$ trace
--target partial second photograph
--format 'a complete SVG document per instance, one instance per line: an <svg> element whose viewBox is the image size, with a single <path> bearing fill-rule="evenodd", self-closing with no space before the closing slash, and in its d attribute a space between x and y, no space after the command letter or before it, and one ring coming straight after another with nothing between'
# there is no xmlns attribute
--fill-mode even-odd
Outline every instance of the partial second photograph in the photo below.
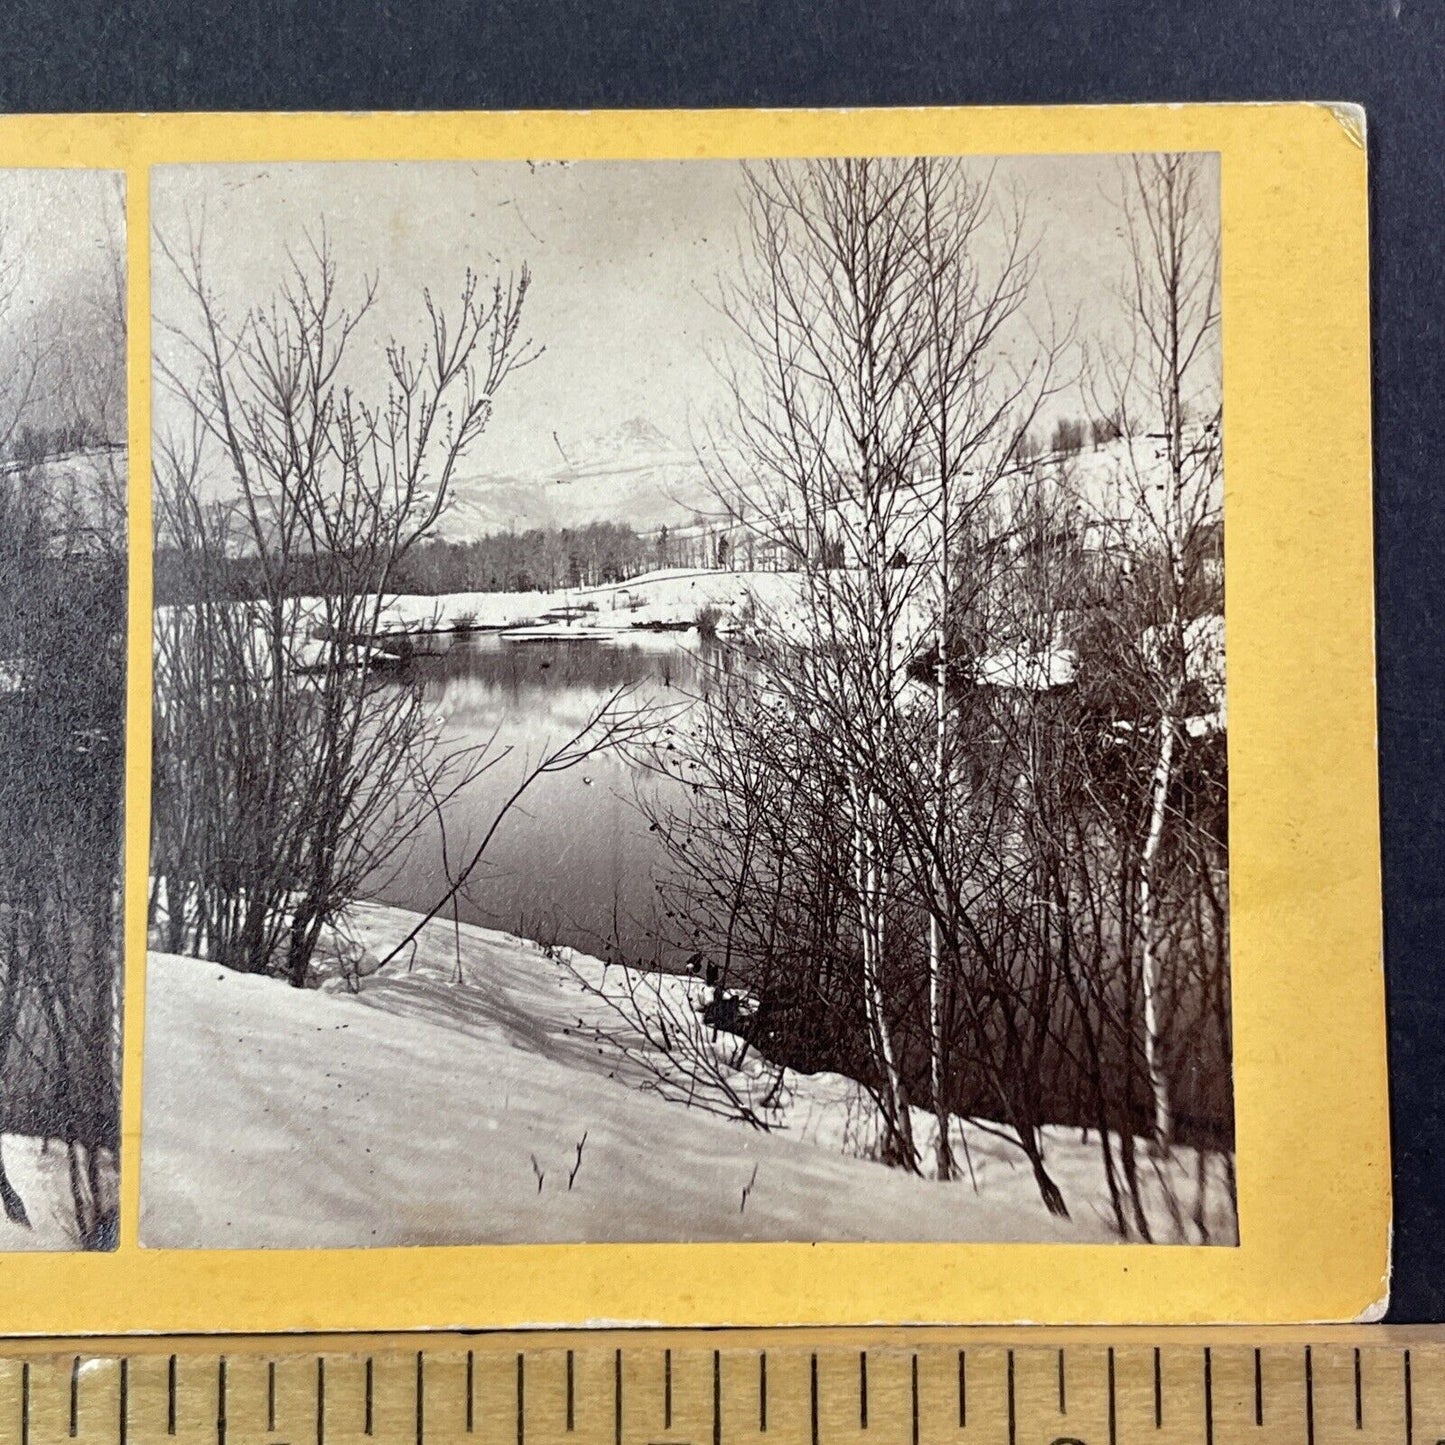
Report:
<svg viewBox="0 0 1445 1445"><path fill-rule="evenodd" d="M95 170L0 169L0 1251L109 1250L117 1245L120 1084L121 964L127 589L126 253L124 176Z"/></svg>
<svg viewBox="0 0 1445 1445"><path fill-rule="evenodd" d="M214 1249L649 1241L945 1241L1237 1245L1229 916L1219 164L1209 153L1053 157L157 166L152 174L154 753L140 1166L143 1246ZM58 587L109 554L35 541ZM63 1183L68 1155L35 1127L26 1166ZM15 645L16 703L51 670ZM85 432L72 451L124 466ZM75 645L96 666L94 610ZM51 1018L43 993L19 1018Z"/></svg>

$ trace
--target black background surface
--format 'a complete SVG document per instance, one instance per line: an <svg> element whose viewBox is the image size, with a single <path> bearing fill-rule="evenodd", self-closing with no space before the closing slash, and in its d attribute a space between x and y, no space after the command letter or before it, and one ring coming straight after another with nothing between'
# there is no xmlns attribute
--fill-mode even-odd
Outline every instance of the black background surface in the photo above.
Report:
<svg viewBox="0 0 1445 1445"><path fill-rule="evenodd" d="M209 109L655 107L1046 103L1303 98L1359 101L1368 109L1371 203L1381 765L1395 1164L1395 1267L1392 1320L1445 1320L1445 991L1436 952L1445 927L1445 507L1439 488L1445 423L1445 377L1440 348L1445 312L1441 233L1445 228L1445 7L1436 0L1174 0L967 0L909 5L808 0L636 0L486 4L377 0L88 3L0 3L0 109L44 111ZM1328 1037L1298 1047L1330 1049Z"/></svg>

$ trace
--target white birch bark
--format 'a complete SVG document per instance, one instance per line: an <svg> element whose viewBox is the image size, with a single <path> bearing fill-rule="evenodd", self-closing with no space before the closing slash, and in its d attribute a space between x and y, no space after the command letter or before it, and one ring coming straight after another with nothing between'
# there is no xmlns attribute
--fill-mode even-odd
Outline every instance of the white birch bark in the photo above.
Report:
<svg viewBox="0 0 1445 1445"><path fill-rule="evenodd" d="M1153 1105L1153 1144L1157 1153L1167 1152L1172 1142L1173 1130L1172 1106L1163 1057L1163 1021L1160 995L1161 972L1155 911L1156 893L1154 886L1155 865L1162 840L1177 726L1172 708L1167 708L1160 722L1158 754L1151 784L1149 824L1142 853L1139 886L1139 914L1142 943L1142 977L1146 1068Z"/></svg>
<svg viewBox="0 0 1445 1445"><path fill-rule="evenodd" d="M859 917L865 1009L877 1063L883 1074L891 1117L887 1126L907 1165L914 1162L911 1120L886 1011L882 975L884 940L884 915L881 871L873 835L877 796L851 776L849 786L854 818L854 868Z"/></svg>
<svg viewBox="0 0 1445 1445"><path fill-rule="evenodd" d="M953 1179L955 1172L949 1133L950 1113L944 1092L944 1036L941 922L939 916L944 885L941 861L947 791L947 758L946 743L948 670L947 609L950 585L950 567L947 510L948 500L945 488L940 559L940 598L936 641L937 645L934 756L934 854L931 866L935 906L930 910L928 971L930 1047L930 1080L937 1132L935 1141L936 1175L939 1180Z"/></svg>

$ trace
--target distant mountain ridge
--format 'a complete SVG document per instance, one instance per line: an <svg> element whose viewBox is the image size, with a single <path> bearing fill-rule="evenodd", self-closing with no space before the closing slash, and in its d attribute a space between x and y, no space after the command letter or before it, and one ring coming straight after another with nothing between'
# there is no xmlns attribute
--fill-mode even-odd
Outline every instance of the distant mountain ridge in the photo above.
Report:
<svg viewBox="0 0 1445 1445"><path fill-rule="evenodd" d="M715 509L704 470L693 450L669 437L647 419L636 415L600 434L575 439L554 431L547 451L526 472L481 472L456 478L452 498L439 529L448 540L467 540L498 532L586 526L590 522L611 521L628 524L641 533L688 524L696 513Z"/></svg>
<svg viewBox="0 0 1445 1445"><path fill-rule="evenodd" d="M689 527L697 517L712 519L721 511L697 451L664 433L647 418L635 416L590 437L570 437L554 432L547 447L527 471L473 473L458 477L438 532L449 541L467 541L498 533L581 527L602 520L624 524L646 536L666 525L673 532ZM1147 473L1158 470L1161 484L1166 463L1160 442L1137 438L1133 444L1121 439L1037 460L1046 474L1069 477L1069 488L1098 523L1115 523L1134 512L1135 467Z"/></svg>

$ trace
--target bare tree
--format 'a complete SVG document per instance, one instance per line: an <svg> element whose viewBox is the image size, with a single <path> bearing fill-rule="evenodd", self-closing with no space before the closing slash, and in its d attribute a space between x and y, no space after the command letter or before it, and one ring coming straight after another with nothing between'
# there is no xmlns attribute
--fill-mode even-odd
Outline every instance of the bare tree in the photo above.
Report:
<svg viewBox="0 0 1445 1445"><path fill-rule="evenodd" d="M700 1016L687 1027L632 1019L630 1031L653 1042L653 1068L671 1074L673 1094L697 1098L699 1082L724 1067L728 1078L749 1052L772 1066L770 1082L753 1087L735 1115L753 1124L766 1119L787 1067L836 1070L857 1079L886 1120L892 1097L864 1016L861 970L855 946L852 835L845 810L846 790L830 746L780 698L759 695L744 661L731 671L724 651L717 672L687 715L658 737L655 762L687 792L685 809L649 798L641 805L669 860L659 879L662 938L704 978Z"/></svg>
<svg viewBox="0 0 1445 1445"><path fill-rule="evenodd" d="M244 971L283 971L300 986L321 932L380 865L475 771L476 755L441 748L415 687L377 688L365 667L399 566L441 519L459 463L488 426L499 392L538 352L520 331L529 273L482 284L469 271L455 307L445 310L423 293L424 341L415 352L394 338L385 349L385 391L373 401L352 388L348 354L376 293L368 282L350 306L341 300L339 267L323 234L296 258L273 298L232 320L208 282L199 236L157 240L188 301L187 314L164 321L156 372L190 419L188 429L156 446L158 524L188 573L190 601L157 619L157 862L171 934ZM235 595L232 576L239 558L257 581L250 595Z"/></svg>
<svg viewBox="0 0 1445 1445"><path fill-rule="evenodd" d="M929 162L861 159L760 167L747 173L752 257L744 279L726 300L744 356L734 380L733 442L746 461L736 475L717 470L717 488L738 515L756 516L769 543L790 558L802 578L803 618L776 619L769 646L768 679L831 745L834 766L843 782L852 836L853 885L866 1019L877 1065L887 1084L888 1154L910 1168L918 1167L903 1067L887 1003L887 931L894 900L899 835L876 782L897 742L897 703L920 614L921 572L906 560L927 532L927 515L906 483L923 463L925 417L916 403L915 380L927 341L919 300L920 267L915 224Z"/></svg>
<svg viewBox="0 0 1445 1445"><path fill-rule="evenodd" d="M1219 235L1205 193L1207 162L1191 155L1136 156L1122 166L1122 208L1133 262L1123 292L1131 323L1129 343L1106 356L1097 385L1127 440L1123 480L1130 505L1125 543L1153 576L1155 616L1140 654L1142 684L1149 693L1158 728L1137 882L1146 1058L1153 1105L1153 1137L1157 1150L1169 1149L1175 1124L1167 1071L1162 967L1159 872L1185 709L1211 623L1199 626L1199 595L1194 583L1202 550L1220 523Z"/></svg>
<svg viewBox="0 0 1445 1445"><path fill-rule="evenodd" d="M124 453L114 449L95 459L96 441L112 423L123 427L124 269L119 255L113 277L115 297L86 329L72 333L65 297L52 297L32 325L20 326L4 313L20 276L14 250L0 240L0 536L0 1026L0 1133L19 1132L63 1145L76 1243L85 1248L113 1247L116 1227L115 1167L119 1129L119 888L122 836L125 598ZM30 1212L0 1163L0 1204L10 1220L28 1225ZM67 379L83 366L96 383L92 392L72 391Z"/></svg>
<svg viewBox="0 0 1445 1445"><path fill-rule="evenodd" d="M931 612L934 656L933 796L920 855L933 857L925 894L936 912L948 893L939 874L953 757L948 621L956 589L987 585L975 557L960 569L955 552L1007 472L1048 388L1060 346L1043 342L1030 365L1005 365L999 343L1017 317L1036 271L1021 206L995 197L990 175L956 162L923 159L893 162L845 161L753 171L749 185L753 271L727 299L748 361L732 373L736 405L732 450L746 458L736 471L713 466L720 499L802 573L806 622L785 621L769 683L815 721L837 758L854 832L854 876L865 999L879 1065L892 1084L893 1152L913 1159L909 1111L883 974L901 841L896 801L880 793L880 779L907 774L899 729L908 665L923 644ZM929 1092L935 1112L937 1172L952 1177L947 1104L942 923L930 918L927 973ZM987 234L994 259L985 265L978 252Z"/></svg>
<svg viewBox="0 0 1445 1445"><path fill-rule="evenodd" d="M1016 196L1008 207L994 197L991 172L977 175L961 162L920 163L916 212L908 217L918 268L916 305L923 319L923 341L913 380L917 406L925 419L921 462L908 485L925 503L932 525L919 566L930 565L936 577L934 624L933 816L923 851L930 853L928 962L930 1090L936 1121L936 1173L941 1180L954 1176L946 1082L948 1070L943 908L948 894L944 879L946 818L953 786L957 731L951 724L950 614L989 585L994 556L988 547L967 548L1005 475L1017 470L1016 453L1048 391L1060 348L1056 340L1042 341L1028 365L1007 365L998 353L1033 284L1037 269L1033 247L1026 236L1023 204ZM976 254L986 236L999 258L988 271Z"/></svg>
<svg viewBox="0 0 1445 1445"><path fill-rule="evenodd" d="M1196 714L1211 689L1200 662L1219 603L1217 417L1211 418L1206 338L1183 351L1190 368L1171 392L1145 385L1150 335L1089 377L1115 381L1096 440L1104 457L1083 457L1084 423L1059 428L1050 452L1030 443L1071 337L1016 335L1035 270L1020 208L993 195L990 176L949 162L895 160L762 166L749 172L750 256L725 305L737 329L729 436L704 454L722 514L791 572L788 585L752 598L733 620L745 641L720 650L702 697L661 762L685 787L688 803L647 809L671 863L659 883L670 944L708 971L712 994L688 1027L629 998L628 1024L671 1097L693 1098L714 1069L761 1053L776 1072L732 1114L762 1122L788 1068L834 1069L859 1081L877 1107L886 1161L919 1169L910 1111L926 1099L934 1117L936 1174L954 1178L958 1119L1018 1146L1051 1213L1070 1211L1048 1151L1066 1123L1096 1134L1113 1223L1122 1237L1206 1237L1219 1151L1231 1193L1222 752ZM1197 1151L1192 1204L1181 1187L1173 1132L1158 1140L1157 1088L1186 1046L1199 1066L1176 1088L1181 1137ZM1158 742L1175 737L1160 801ZM1138 1134L1157 1136L1152 1159L1135 1147Z"/></svg>
<svg viewBox="0 0 1445 1445"><path fill-rule="evenodd" d="M445 818L450 801L512 755L492 738L470 747L448 745L429 716L420 684L395 678L380 686L367 669L397 578L443 514L458 465L486 428L498 393L538 352L520 333L529 274L482 288L469 273L457 307L447 313L424 294L426 341L415 357L396 339L388 343L386 397L368 403L348 380L347 355L375 297L368 283L350 308L341 302L339 268L324 236L292 265L273 300L232 322L208 285L200 243L193 235L184 250L160 241L190 303L188 317L170 324L158 371L190 419L189 432L162 439L156 447L156 510L183 600L158 616L153 917L173 950L197 950L244 971L279 972L303 986L318 942L354 897L378 891L421 831L439 830L448 888L381 964L401 954L444 908L459 927L459 902L500 828L534 783L609 749L625 748L652 725L651 709L633 706L625 690L607 699L575 733L524 762L520 779L477 842L455 848Z"/></svg>

